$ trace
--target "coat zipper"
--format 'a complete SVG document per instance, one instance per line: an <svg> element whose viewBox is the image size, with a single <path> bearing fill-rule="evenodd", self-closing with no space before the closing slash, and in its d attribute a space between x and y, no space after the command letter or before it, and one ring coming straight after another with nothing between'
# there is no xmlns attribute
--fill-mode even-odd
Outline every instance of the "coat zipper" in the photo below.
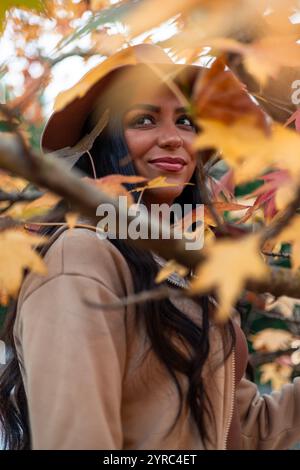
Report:
<svg viewBox="0 0 300 470"><path fill-rule="evenodd" d="M228 449L227 448L227 446L228 436L233 416L234 406L234 402L235 382L235 347L233 347L232 354L232 377L233 383L231 399L230 410L229 418L228 423L226 429L224 443L224 450Z"/></svg>
<svg viewBox="0 0 300 470"><path fill-rule="evenodd" d="M168 282L174 285L183 289L187 288L180 283L172 279L168 278L166 279L167 281Z"/></svg>
<svg viewBox="0 0 300 470"><path fill-rule="evenodd" d="M185 289L188 287L189 283L183 278L183 281L181 282L174 280L171 276L173 275L171 274L166 280L167 282L183 289ZM154 258L157 263L161 268L165 266L166 262L166 260L165 260L153 252L152 253L152 254Z"/></svg>

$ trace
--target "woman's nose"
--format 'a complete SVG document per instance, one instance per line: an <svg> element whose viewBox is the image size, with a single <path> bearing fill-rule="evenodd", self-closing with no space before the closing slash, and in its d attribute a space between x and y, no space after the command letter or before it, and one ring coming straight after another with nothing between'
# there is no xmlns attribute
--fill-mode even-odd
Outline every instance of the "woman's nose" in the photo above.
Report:
<svg viewBox="0 0 300 470"><path fill-rule="evenodd" d="M162 129L160 134L158 138L158 143L159 147L164 148L178 148L182 146L183 146L183 140L175 126L173 127L169 126L168 129Z"/></svg>

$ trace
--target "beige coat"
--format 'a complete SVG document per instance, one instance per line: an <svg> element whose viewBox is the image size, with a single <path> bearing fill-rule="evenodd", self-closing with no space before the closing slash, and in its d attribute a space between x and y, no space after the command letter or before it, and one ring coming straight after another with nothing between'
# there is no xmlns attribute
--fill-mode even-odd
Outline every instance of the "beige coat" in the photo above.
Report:
<svg viewBox="0 0 300 470"><path fill-rule="evenodd" d="M209 441L203 443L187 407L183 411L172 433L167 435L176 415L179 401L175 385L152 351L142 364L141 359L149 343L143 327L139 332L134 324L134 307L106 310L86 306L86 300L96 303L113 302L133 292L132 278L126 261L119 251L107 240L99 240L93 231L79 228L65 231L55 238L45 257L48 268L47 276L29 274L23 284L20 294L14 334L28 401L32 436L33 449L225 449L232 414L235 354L231 354L224 364L215 371L215 364L221 362L223 355L223 336L217 326L211 325L211 352L205 370L205 382L215 413L215 425L208 425ZM242 424L244 449L263 449L286 448L300 438L300 380L296 379L293 385L286 385L281 392L261 397L255 385L243 378L237 392ZM172 301L188 315L199 321L199 306L190 299L177 299ZM187 388L186 378L181 376L182 387Z"/></svg>

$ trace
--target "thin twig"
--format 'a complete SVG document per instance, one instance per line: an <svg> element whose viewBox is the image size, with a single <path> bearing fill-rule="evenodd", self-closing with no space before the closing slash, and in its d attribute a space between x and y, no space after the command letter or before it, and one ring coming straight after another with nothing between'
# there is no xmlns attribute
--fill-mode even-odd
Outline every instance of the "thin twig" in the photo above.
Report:
<svg viewBox="0 0 300 470"><path fill-rule="evenodd" d="M300 272L296 271L292 271L289 269L274 267L269 267L269 273L264 280L258 281L254 279L246 281L245 289L253 292L260 293L269 293L276 297L284 295L295 298L300 298Z"/></svg>
<svg viewBox="0 0 300 470"><path fill-rule="evenodd" d="M300 320L296 320L295 318L291 317L287 317L280 313L275 310L268 311L255 308L253 312L257 315L261 315L267 317L271 319L281 320L288 324L290 324L296 326L300 326Z"/></svg>
<svg viewBox="0 0 300 470"><path fill-rule="evenodd" d="M272 362L277 358L283 355L290 355L298 349L299 348L287 348L289 349L274 351L276 352L263 353L259 352L253 353L249 355L249 360L250 364L254 367L257 367L263 364L267 363Z"/></svg>
<svg viewBox="0 0 300 470"><path fill-rule="evenodd" d="M280 101L276 102L276 100L268 98L269 99L267 99L258 93L255 93L251 92L251 95L260 100L272 105L277 108L286 112L290 114L292 114L292 111L288 108L285 107L280 104L279 105Z"/></svg>
<svg viewBox="0 0 300 470"><path fill-rule="evenodd" d="M88 299L84 299L85 304L90 307L93 308L108 310L114 309L118 309L122 308L126 306L134 305L144 303L150 300L159 300L167 298L176 297L181 297L186 296L185 289L176 289L165 286L162 286L157 288L150 290L143 291L136 294L129 295L118 300L120 301L105 303L98 303L92 302Z"/></svg>
<svg viewBox="0 0 300 470"><path fill-rule="evenodd" d="M0 200L1 202L6 201L14 202L33 201L41 197L44 193L39 191L33 191L26 193L18 192L14 192L10 193L0 190Z"/></svg>
<svg viewBox="0 0 300 470"><path fill-rule="evenodd" d="M280 257L286 259L290 259L291 257L291 255L287 253L270 252L262 251L262 254L266 256L273 257Z"/></svg>

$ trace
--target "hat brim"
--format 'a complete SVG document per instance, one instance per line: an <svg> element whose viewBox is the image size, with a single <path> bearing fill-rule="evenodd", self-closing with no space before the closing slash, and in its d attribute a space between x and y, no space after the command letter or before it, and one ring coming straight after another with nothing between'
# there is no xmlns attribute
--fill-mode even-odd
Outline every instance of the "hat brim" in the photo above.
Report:
<svg viewBox="0 0 300 470"><path fill-rule="evenodd" d="M78 95L67 103L63 108L53 112L46 125L41 138L41 147L43 152L51 152L59 150L63 148L72 147L79 141L82 136L82 130L87 117L92 110L96 102L107 90L118 74L129 68L136 67L142 67L147 68L148 64L130 64L118 66L111 70L92 85L82 96ZM157 63L154 64L159 71L162 80L166 77L173 77L174 82L179 85L185 83L191 88L199 73L206 68L200 66L170 63ZM103 64L99 64L99 69Z"/></svg>

